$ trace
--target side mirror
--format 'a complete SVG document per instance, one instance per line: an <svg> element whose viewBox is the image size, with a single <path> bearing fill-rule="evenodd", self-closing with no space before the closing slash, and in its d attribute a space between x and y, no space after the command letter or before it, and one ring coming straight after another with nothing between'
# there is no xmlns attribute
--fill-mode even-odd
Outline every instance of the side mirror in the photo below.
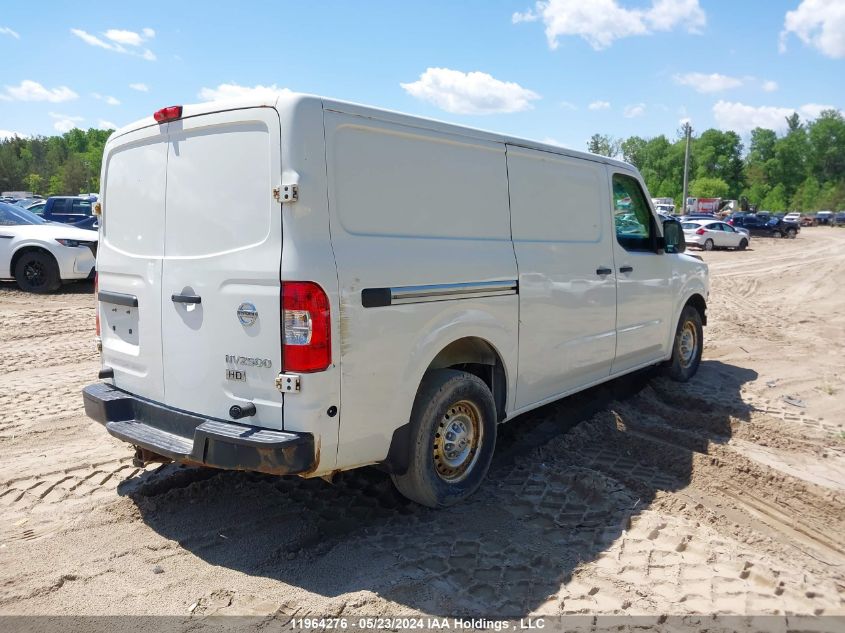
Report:
<svg viewBox="0 0 845 633"><path fill-rule="evenodd" d="M685 252L686 248L684 235L681 223L673 219L668 219L663 222L663 240L664 252L672 254Z"/></svg>

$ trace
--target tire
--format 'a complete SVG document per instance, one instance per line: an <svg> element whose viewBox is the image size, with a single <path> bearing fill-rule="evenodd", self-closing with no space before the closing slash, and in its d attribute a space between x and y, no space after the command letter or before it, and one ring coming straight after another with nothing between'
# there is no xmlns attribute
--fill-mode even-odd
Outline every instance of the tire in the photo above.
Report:
<svg viewBox="0 0 845 633"><path fill-rule="evenodd" d="M712 239L707 239L703 245L703 249L707 251L712 251L714 248L714 243Z"/></svg>
<svg viewBox="0 0 845 633"><path fill-rule="evenodd" d="M667 361L666 368L668 376L678 382L688 382L696 373L700 364L703 346L703 332L701 316L697 309L690 305L686 305L682 312L676 330L671 358Z"/></svg>
<svg viewBox="0 0 845 633"><path fill-rule="evenodd" d="M742 250L741 251L746 249L748 245L748 240L743 238L740 242L738 248L738 250Z"/></svg>
<svg viewBox="0 0 845 633"><path fill-rule="evenodd" d="M395 486L403 496L422 505L434 508L450 506L469 497L481 484L487 472L494 452L497 428L496 411L493 395L483 381L473 374L457 370L441 369L427 373L417 393L412 411L408 470L402 475L391 475ZM464 444L457 446L447 440L455 438L446 434L458 431Z"/></svg>
<svg viewBox="0 0 845 633"><path fill-rule="evenodd" d="M783 235L780 230L775 230L774 232L773 230L772 237L775 238L779 238L783 237Z"/></svg>
<svg viewBox="0 0 845 633"><path fill-rule="evenodd" d="M787 231L787 235L789 239L795 239L797 234L797 231L793 229L790 229Z"/></svg>
<svg viewBox="0 0 845 633"><path fill-rule="evenodd" d="M54 258L49 253L42 251L29 251L20 256L15 265L15 278L18 285L23 291L42 294L57 291L61 285L61 281L58 266Z"/></svg>

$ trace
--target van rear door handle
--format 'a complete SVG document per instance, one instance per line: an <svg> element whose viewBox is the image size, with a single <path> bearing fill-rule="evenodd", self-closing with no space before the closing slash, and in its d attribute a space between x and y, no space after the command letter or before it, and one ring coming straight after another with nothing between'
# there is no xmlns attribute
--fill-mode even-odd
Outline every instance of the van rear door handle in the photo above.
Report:
<svg viewBox="0 0 845 633"><path fill-rule="evenodd" d="M596 274L599 275L607 275L612 273L612 269L604 267L601 267L596 270Z"/></svg>
<svg viewBox="0 0 845 633"><path fill-rule="evenodd" d="M201 297L199 296L178 294L172 294L171 298L173 302L177 303L194 304L201 304Z"/></svg>
<svg viewBox="0 0 845 633"><path fill-rule="evenodd" d="M628 273L633 272L633 267L631 266L624 266L620 267L619 272L624 273Z"/></svg>

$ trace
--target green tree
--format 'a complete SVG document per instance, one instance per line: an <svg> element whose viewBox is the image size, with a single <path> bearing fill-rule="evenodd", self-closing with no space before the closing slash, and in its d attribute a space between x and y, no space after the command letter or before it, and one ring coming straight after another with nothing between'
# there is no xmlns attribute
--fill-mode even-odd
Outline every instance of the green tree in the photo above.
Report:
<svg viewBox="0 0 845 633"><path fill-rule="evenodd" d="M40 192L43 179L41 175L37 173L31 173L25 178L26 190L36 193Z"/></svg>
<svg viewBox="0 0 845 633"><path fill-rule="evenodd" d="M49 182L48 191L48 195L60 195L64 192L62 178L59 174L55 174L50 177Z"/></svg>
<svg viewBox="0 0 845 633"><path fill-rule="evenodd" d="M845 179L845 119L838 110L824 110L814 122L809 125L808 134L810 148L809 157L809 163L810 171L824 182L837 182Z"/></svg>
<svg viewBox="0 0 845 633"><path fill-rule="evenodd" d="M614 157L619 155L621 146L621 141L608 135L594 134L588 143L588 151L594 154L610 157Z"/></svg>
<svg viewBox="0 0 845 633"><path fill-rule="evenodd" d="M89 173L83 161L78 154L71 154L62 170L62 186L64 191L68 194L74 195L83 191L88 183L89 177Z"/></svg>
<svg viewBox="0 0 845 633"><path fill-rule="evenodd" d="M791 199L789 206L790 210L805 211L812 211L817 210L817 201L821 192L820 186L818 180L812 176L808 176L802 184L800 185Z"/></svg>
<svg viewBox="0 0 845 633"><path fill-rule="evenodd" d="M762 203L762 210L766 210L775 212L786 211L787 209L787 199L786 190L784 184L779 183L769 191Z"/></svg>
<svg viewBox="0 0 845 633"><path fill-rule="evenodd" d="M720 178L710 177L701 177L692 181L689 186L690 195L694 197L715 198L726 198L730 189L729 184Z"/></svg>
<svg viewBox="0 0 845 633"><path fill-rule="evenodd" d="M708 129L692 143L692 152L695 179L710 178L719 179L728 184L728 190L722 197L737 198L744 185L744 163L742 157L743 145L739 135L732 131L723 132L715 129Z"/></svg>

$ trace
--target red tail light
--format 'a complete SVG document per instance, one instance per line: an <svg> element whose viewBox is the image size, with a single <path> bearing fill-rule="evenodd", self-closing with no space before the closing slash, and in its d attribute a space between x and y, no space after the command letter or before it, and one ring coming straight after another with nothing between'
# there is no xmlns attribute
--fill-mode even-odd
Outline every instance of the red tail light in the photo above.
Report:
<svg viewBox="0 0 845 633"><path fill-rule="evenodd" d="M99 302L98 295L98 274L99 273L95 272L94 286L95 306L95 321L96 335L98 338L101 334L100 329Z"/></svg>
<svg viewBox="0 0 845 633"><path fill-rule="evenodd" d="M180 119L182 115L182 105L177 106L171 106L163 108L155 112L153 116L158 123L162 123Z"/></svg>
<svg viewBox="0 0 845 633"><path fill-rule="evenodd" d="M319 285L313 282L282 282L282 317L283 371L314 372L325 370L331 363L331 336L330 307L327 295Z"/></svg>
<svg viewBox="0 0 845 633"><path fill-rule="evenodd" d="M706 231L705 230L704 228L699 228L696 232L697 235L704 235Z"/></svg>
<svg viewBox="0 0 845 633"><path fill-rule="evenodd" d="M733 219L729 219L728 222L728 224L732 226L734 225L734 221Z"/></svg>

